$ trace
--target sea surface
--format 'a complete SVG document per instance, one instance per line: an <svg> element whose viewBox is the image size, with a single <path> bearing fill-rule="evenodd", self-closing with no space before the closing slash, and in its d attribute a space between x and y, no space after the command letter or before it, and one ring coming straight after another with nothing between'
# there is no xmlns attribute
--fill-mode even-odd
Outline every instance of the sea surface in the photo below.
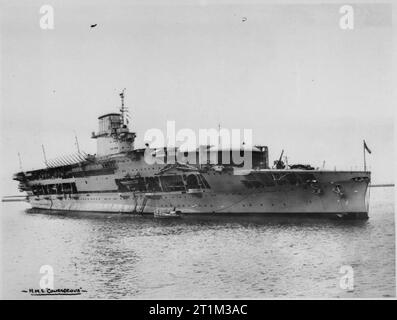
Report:
<svg viewBox="0 0 397 320"><path fill-rule="evenodd" d="M164 219L117 214L36 211L28 210L29 205L25 203L2 203L1 218L1 298L32 299L90 299L95 298L126 299L204 299L323 298L374 298L395 297L395 243L394 188L371 188L370 219L349 221L340 219L261 216L245 216L218 217L206 216L184 217L180 219ZM31 296L28 289L39 289L42 276L49 277L49 273L40 274L40 267L49 265L53 271L54 289L80 289L81 296Z"/></svg>

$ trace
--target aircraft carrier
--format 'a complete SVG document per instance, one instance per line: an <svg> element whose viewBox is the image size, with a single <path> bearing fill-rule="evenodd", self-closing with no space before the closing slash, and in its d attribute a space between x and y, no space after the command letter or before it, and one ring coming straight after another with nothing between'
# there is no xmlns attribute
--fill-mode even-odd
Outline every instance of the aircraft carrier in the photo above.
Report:
<svg viewBox="0 0 397 320"><path fill-rule="evenodd" d="M170 213L187 214L205 213L210 214L273 214L318 215L327 214L350 218L368 218L368 193L371 175L370 171L344 171L315 169L308 165L285 165L281 158L275 161L272 169L269 163L268 148L264 146L243 147L239 150L226 149L211 145L201 146L192 151L183 151L177 148L134 148L136 134L130 131L125 109L124 91L120 94L122 101L120 112L106 114L98 117L99 125L98 132L91 134L97 143L97 154L91 155L81 152L69 156L47 161L44 168L30 171L22 171L15 174L13 179L19 181L19 190L27 193L27 200L33 208L56 210L85 211L142 214ZM227 154L233 159L233 152L248 155L251 163L249 170L243 165L224 161ZM202 161L204 153L206 161ZM153 158L149 162L148 155Z"/></svg>

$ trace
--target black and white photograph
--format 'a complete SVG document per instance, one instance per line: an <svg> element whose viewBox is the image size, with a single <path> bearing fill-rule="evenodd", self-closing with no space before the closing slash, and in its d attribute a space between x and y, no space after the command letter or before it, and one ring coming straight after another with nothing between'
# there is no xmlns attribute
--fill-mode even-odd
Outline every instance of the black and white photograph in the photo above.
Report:
<svg viewBox="0 0 397 320"><path fill-rule="evenodd" d="M327 300L396 299L396 282L394 110L395 101L393 23L394 7L391 1L343 1L209 0L0 0L0 124L1 128L0 295L1 300L147 300L154 301L144 314L183 318L189 315L247 315L247 305L238 301L316 299ZM220 300L215 306L167 307L157 300ZM222 304L222 300L236 300L235 304Z"/></svg>

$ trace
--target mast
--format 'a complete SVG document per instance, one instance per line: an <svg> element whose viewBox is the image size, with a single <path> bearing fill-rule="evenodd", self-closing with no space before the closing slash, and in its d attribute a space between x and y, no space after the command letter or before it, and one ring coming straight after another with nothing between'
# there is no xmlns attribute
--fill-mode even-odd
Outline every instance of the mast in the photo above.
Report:
<svg viewBox="0 0 397 320"><path fill-rule="evenodd" d="M19 152L18 151L19 164L20 170L23 171L21 157Z"/></svg>
<svg viewBox="0 0 397 320"><path fill-rule="evenodd" d="M79 143L78 140L76 132L74 132L75 134L75 142L77 149L78 153L80 153Z"/></svg>
<svg viewBox="0 0 397 320"><path fill-rule="evenodd" d="M364 171L366 171L366 156L365 145L365 141L363 141L363 151L364 165Z"/></svg>
<svg viewBox="0 0 397 320"><path fill-rule="evenodd" d="M45 151L44 145L42 143L42 148L44 160L44 162L46 166L47 168L48 166L48 164Z"/></svg>
<svg viewBox="0 0 397 320"><path fill-rule="evenodd" d="M119 93L121 100L121 106L120 110L122 119L122 123L124 126L128 126L128 109L129 108L125 107L124 101L125 95L125 89L126 91L125 87L120 94Z"/></svg>
<svg viewBox="0 0 397 320"><path fill-rule="evenodd" d="M218 127L218 149L222 148L221 147L221 126L219 122Z"/></svg>

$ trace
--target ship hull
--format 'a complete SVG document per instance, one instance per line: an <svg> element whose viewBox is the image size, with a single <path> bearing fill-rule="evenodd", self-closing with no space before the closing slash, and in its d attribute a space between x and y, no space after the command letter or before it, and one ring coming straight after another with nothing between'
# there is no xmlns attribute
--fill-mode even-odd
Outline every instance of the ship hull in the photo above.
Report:
<svg viewBox="0 0 397 320"><path fill-rule="evenodd" d="M367 172L315 171L308 172L315 176L314 183L295 183L276 184L271 186L258 183L265 180L270 175L291 174L302 175L307 173L299 170L258 170L231 174L213 173L202 174L212 188L207 190L190 190L186 191L149 193L137 192L114 192L110 191L92 192L81 192L77 194L37 196L29 196L28 200L33 208L56 210L151 214L156 210L178 210L185 214L200 214L204 213L219 214L244 214L253 213L257 214L336 215L343 217L362 218L368 218L368 188L371 174Z"/></svg>
<svg viewBox="0 0 397 320"><path fill-rule="evenodd" d="M97 140L97 154L91 155L79 152L75 154L45 161L46 167L41 169L15 173L13 179L19 182L19 190L27 193L27 198L33 208L56 210L110 212L139 214L159 212L180 212L184 214L208 213L215 214L251 213L264 214L335 214L343 216L368 217L368 186L370 182L370 172L360 171L346 171L314 170L313 166L298 164L285 167L281 157L274 162L276 169L270 169L268 147L259 145L253 146L244 145L230 148L210 145L201 145L193 150L182 150L176 147L153 148L146 144L144 148L134 148L135 132L130 132L125 116L124 91L120 94L121 100L121 113L110 113L98 117L98 131L91 136Z"/></svg>

